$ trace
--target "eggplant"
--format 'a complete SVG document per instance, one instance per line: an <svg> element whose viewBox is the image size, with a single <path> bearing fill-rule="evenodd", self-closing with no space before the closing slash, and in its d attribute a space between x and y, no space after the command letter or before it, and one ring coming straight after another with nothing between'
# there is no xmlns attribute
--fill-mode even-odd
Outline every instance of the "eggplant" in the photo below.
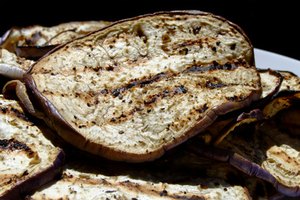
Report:
<svg viewBox="0 0 300 200"><path fill-rule="evenodd" d="M68 42L74 39L85 35L91 32L102 28L110 24L110 22L102 21L88 21L84 22L73 22L65 23L50 27L45 27L37 25L22 28L14 27L7 31L0 39L0 47L8 50L18 56L23 57L28 59L37 60L51 50L60 45Z"/></svg>
<svg viewBox="0 0 300 200"><path fill-rule="evenodd" d="M278 93L281 87L283 81L283 77L279 72L269 69L260 69L258 70L261 80L262 94L259 100L246 107L233 112L231 112L223 116L221 116L200 135L198 136L207 144L214 144L216 145L221 142L224 137L225 137L237 127L241 125L246 123L250 123L254 122L258 120L262 120L264 117L260 110L272 100Z"/></svg>
<svg viewBox="0 0 300 200"><path fill-rule="evenodd" d="M195 145L190 148L199 155L216 160L224 162L227 162L234 167L251 176L255 176L270 183L282 194L293 197L300 197L300 164L299 160L300 150L300 142L299 135L296 136L286 131L280 129L275 120L267 120L262 123L252 124L240 126L225 137L219 142L217 147L200 144Z"/></svg>
<svg viewBox="0 0 300 200"><path fill-rule="evenodd" d="M23 58L18 57L14 54L6 50L7 49L1 49L0 47L0 77L4 77L10 79L22 79L22 78L25 73L34 62L35 61L29 60L27 60Z"/></svg>
<svg viewBox="0 0 300 200"><path fill-rule="evenodd" d="M279 92L284 91L300 91L300 78L295 74L291 72L287 71L278 71L281 75L283 77L283 81L281 86Z"/></svg>
<svg viewBox="0 0 300 200"><path fill-rule="evenodd" d="M259 69L259 74L261 78L262 90L263 90L262 95L262 99L265 101L269 100L271 98L278 92L281 87L283 79L284 79L280 72L275 71L270 69Z"/></svg>
<svg viewBox="0 0 300 200"><path fill-rule="evenodd" d="M38 188L48 182L60 176L64 159L64 152L59 148L53 145L47 138L38 126L28 119L19 105L16 101L4 99L2 95L0 95L0 160L0 200L10 200L23 199L26 194Z"/></svg>

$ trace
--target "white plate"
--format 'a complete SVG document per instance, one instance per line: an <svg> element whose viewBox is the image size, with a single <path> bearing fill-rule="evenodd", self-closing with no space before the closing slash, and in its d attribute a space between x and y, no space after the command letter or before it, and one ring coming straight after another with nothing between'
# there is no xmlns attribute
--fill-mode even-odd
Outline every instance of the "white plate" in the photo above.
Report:
<svg viewBox="0 0 300 200"><path fill-rule="evenodd" d="M290 71L300 76L300 61L295 59L291 58L278 54L255 48L254 50L255 56L256 67L259 68L269 68L277 70L283 70Z"/></svg>

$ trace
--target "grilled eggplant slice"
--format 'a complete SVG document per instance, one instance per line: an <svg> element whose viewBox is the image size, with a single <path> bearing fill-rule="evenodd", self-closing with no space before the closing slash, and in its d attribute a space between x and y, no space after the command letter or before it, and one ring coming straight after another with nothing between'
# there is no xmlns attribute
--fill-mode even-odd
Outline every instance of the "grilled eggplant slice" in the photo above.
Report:
<svg viewBox="0 0 300 200"><path fill-rule="evenodd" d="M264 119L264 117L260 110L265 106L270 103L270 102L277 94L282 86L283 77L280 72L274 71L270 69L264 70L266 69L259 69L259 75L261 80L262 94L260 100L250 105L249 107L229 113L221 117L215 121L212 125L208 127L202 135L200 135L201 140L205 141L206 144L211 143L216 145L221 142L224 137L225 137L237 127L245 123L252 123L256 121Z"/></svg>
<svg viewBox="0 0 300 200"><path fill-rule="evenodd" d="M208 142L205 143L213 143L217 145L229 134L236 128L241 125L246 124L252 123L273 117L279 112L292 106L300 103L300 96L299 92L300 80L297 76L290 72L285 71L277 72L270 70L259 70L263 89L262 99L257 103L252 105L244 112L239 115L235 112L223 117L219 119L206 130L206 132L202 138L205 142L205 138ZM253 110L246 111L250 109Z"/></svg>
<svg viewBox="0 0 300 200"><path fill-rule="evenodd" d="M300 197L300 164L299 160L300 150L300 145L299 134L281 126L274 118L267 120L262 123L257 123L255 127L253 124L247 125L245 124L237 126L235 130L231 130L231 134L229 134L218 143L218 148L204 147L192 148L200 154L217 160L229 162L231 165L252 176L256 176L273 184L274 187L280 192L285 195L293 197ZM283 110L279 113L281 121L283 120L288 116L282 114Z"/></svg>
<svg viewBox="0 0 300 200"><path fill-rule="evenodd" d="M62 150L54 146L43 134L40 129L27 119L22 110L16 101L4 99L2 95L0 95L0 156L1 160L0 165L0 199L11 200L21 199L28 192L33 190L50 181L60 174L64 156Z"/></svg>
<svg viewBox="0 0 300 200"><path fill-rule="evenodd" d="M7 31L2 37L0 41L0 46L12 52L21 57L24 57L30 59L37 59L41 57L58 45L66 43L76 38L81 37L91 32L103 28L111 23L104 21L87 21L85 22L72 22L60 24L52 27L34 26L27 27L23 28L13 28Z"/></svg>
<svg viewBox="0 0 300 200"><path fill-rule="evenodd" d="M279 71L279 72L283 78L283 82L280 88L280 91L300 91L300 78L298 76L291 72L287 71Z"/></svg>
<svg viewBox="0 0 300 200"><path fill-rule="evenodd" d="M123 163L120 167L120 163L107 161L103 160L96 165L94 160L84 158L84 166L78 157L75 161L68 163L61 179L55 182L49 184L43 187L33 194L28 199L121 199L251 199L247 190L245 187L232 185L225 180L228 179L220 174L220 177L206 176L199 176L199 169L207 167L207 162L202 162L201 158L194 156L196 162L198 162L197 169L191 170L178 170L178 153L181 153L179 160L185 159L187 167L192 161L187 157L191 154L176 151L167 161L165 160L144 164L130 164ZM176 166L168 165L172 163ZM224 171L228 170L223 167Z"/></svg>
<svg viewBox="0 0 300 200"><path fill-rule="evenodd" d="M269 69L265 70L261 69L259 69L259 74L261 78L262 94L262 100L263 98L265 102L266 101L270 99L276 94L278 93L279 89L283 87L282 84L283 79L284 79L281 74L282 73Z"/></svg>
<svg viewBox="0 0 300 200"><path fill-rule="evenodd" d="M27 90L34 108L45 114L41 117L66 141L81 149L110 159L137 162L153 160L161 156L166 151L204 130L219 116L231 111L248 105L253 101L259 99L261 94L260 79L257 71L253 64L253 48L249 41L240 28L220 17L197 11L175 11L151 14L117 22L108 27L71 42L61 47L39 60L24 77Z"/></svg>
<svg viewBox="0 0 300 200"><path fill-rule="evenodd" d="M220 160L227 161L232 165L250 175L256 176L273 184L278 191L287 196L296 197L300 197L300 172L299 157L300 153L299 126L299 109L300 101L299 86L300 84L299 77L289 72L280 72L283 78L282 84L277 92L272 98L271 102L261 107L262 111L257 110L256 114L239 116L236 123L228 129L222 137L217 140L218 149L206 148L197 150L200 155L205 155ZM264 119L263 123L252 123ZM250 125L245 124L250 123Z"/></svg>
<svg viewBox="0 0 300 200"><path fill-rule="evenodd" d="M64 172L63 178L57 182L33 194L29 199L43 199L47 200L70 199L128 199L186 199L203 199L208 200L219 199L217 200L226 199L251 199L246 189L240 186L219 185L218 187L208 186L202 188L200 185L176 184L158 183L136 179L125 176L106 176L99 174L84 173L69 169ZM216 183L221 184L222 182L212 179L209 183Z"/></svg>
<svg viewBox="0 0 300 200"><path fill-rule="evenodd" d="M5 77L9 79L22 79L22 78L24 74L30 67L34 62L34 61L24 59L24 58L17 57L16 55L10 52L5 49L0 49L0 77Z"/></svg>

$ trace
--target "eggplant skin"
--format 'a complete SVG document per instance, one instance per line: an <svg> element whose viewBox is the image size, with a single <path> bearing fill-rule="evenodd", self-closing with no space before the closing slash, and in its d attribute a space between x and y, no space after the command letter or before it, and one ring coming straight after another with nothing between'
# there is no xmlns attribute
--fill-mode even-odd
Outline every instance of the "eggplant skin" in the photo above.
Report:
<svg viewBox="0 0 300 200"><path fill-rule="evenodd" d="M0 198L0 200L19 200L24 199L25 196L33 192L39 188L43 185L55 179L59 178L62 172L62 166L64 162L65 158L65 153L61 150L59 154L57 155L56 159L51 166L40 172L35 174L29 179L22 181L16 185L10 190L3 194Z"/></svg>
<svg viewBox="0 0 300 200"><path fill-rule="evenodd" d="M17 46L15 50L16 51L16 55L20 57L27 58L25 59L37 60L52 50L59 45L49 45L47 46L40 46L42 47L36 46L35 47L29 46Z"/></svg>

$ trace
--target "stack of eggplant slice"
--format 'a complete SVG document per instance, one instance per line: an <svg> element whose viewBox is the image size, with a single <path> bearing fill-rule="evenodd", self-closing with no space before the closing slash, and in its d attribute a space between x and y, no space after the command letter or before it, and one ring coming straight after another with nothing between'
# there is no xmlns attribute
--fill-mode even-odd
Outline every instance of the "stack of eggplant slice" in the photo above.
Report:
<svg viewBox="0 0 300 200"><path fill-rule="evenodd" d="M291 199L300 197L300 121L300 78L292 72L255 69L252 43L238 26L221 17L198 11L174 11L155 13L119 21L111 24L107 22L68 23L49 28L38 26L10 30L0 39L0 76L3 89L0 98L0 199L171 199Z"/></svg>
<svg viewBox="0 0 300 200"><path fill-rule="evenodd" d="M300 143L299 142L299 102L300 104L299 88L300 78L291 72L281 71L276 72L272 72L273 76L277 76L277 80L278 86L273 86L274 90L265 91L267 94L259 101L256 104L252 105L243 112L234 116L231 113L215 123L223 125L218 130L218 135L214 128L209 128L205 134L199 137L200 141L212 144L213 145L202 146L198 144L189 146L192 150L202 156L210 157L223 162L227 162L234 167L242 171L251 176L255 176L272 184L279 192L288 196L292 196L296 197L300 195L300 190L299 173L300 169L299 156ZM264 76L261 76L262 80L262 84L263 88L271 88L268 86L263 86L268 81L264 81ZM214 139L207 140L209 133L214 133ZM275 77L267 79L275 81ZM269 98L268 102L263 98Z"/></svg>

